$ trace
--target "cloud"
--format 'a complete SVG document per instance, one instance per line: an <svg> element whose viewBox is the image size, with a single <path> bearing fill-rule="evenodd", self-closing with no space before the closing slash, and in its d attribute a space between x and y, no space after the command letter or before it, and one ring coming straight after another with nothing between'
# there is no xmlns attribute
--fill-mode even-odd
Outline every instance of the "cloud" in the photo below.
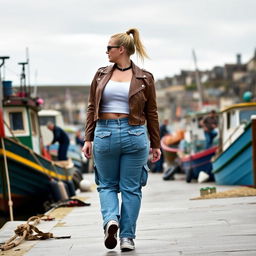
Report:
<svg viewBox="0 0 256 256"><path fill-rule="evenodd" d="M115 0L96 0L92 1L84 0L47 0L43 1L25 0L21 1L15 0L0 0L2 12L0 18L1 25L0 55L10 55L11 59L7 63L6 76L18 83L19 68L16 63L25 59L25 48L29 46L31 61L31 82L36 69L38 73L38 84L58 84L65 83L84 84L89 83L98 67L108 65L105 50L110 35L124 31L131 27L136 27L140 30L142 39L152 60L145 61L144 67L154 73L156 79L172 75L183 69L193 69L193 64L191 52L195 48L198 58L199 68L210 68L216 65L222 65L226 62L234 62L236 53L240 52L243 56L243 60L247 61L252 55L256 46L256 18L255 14L256 4L255 0L160 0L156 1L150 0L131 1Z"/></svg>

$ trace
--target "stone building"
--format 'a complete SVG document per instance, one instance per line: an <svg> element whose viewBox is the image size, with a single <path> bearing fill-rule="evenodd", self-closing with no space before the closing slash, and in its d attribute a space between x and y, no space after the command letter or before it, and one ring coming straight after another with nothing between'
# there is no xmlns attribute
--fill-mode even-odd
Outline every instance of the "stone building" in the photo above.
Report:
<svg viewBox="0 0 256 256"><path fill-rule="evenodd" d="M43 109L52 109L56 110L61 111L65 123L76 124L84 124L85 119L86 115L86 109L88 100L89 90L90 87L85 85L50 85L44 86L42 85L37 87L37 96L44 100Z"/></svg>

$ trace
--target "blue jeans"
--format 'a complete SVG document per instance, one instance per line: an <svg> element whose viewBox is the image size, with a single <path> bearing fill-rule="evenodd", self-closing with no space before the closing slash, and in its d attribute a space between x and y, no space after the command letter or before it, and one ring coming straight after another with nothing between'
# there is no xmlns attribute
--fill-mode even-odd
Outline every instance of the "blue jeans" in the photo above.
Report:
<svg viewBox="0 0 256 256"><path fill-rule="evenodd" d="M67 155L69 144L70 143L61 143L59 144L58 153L58 159L59 161L66 160L68 159Z"/></svg>
<svg viewBox="0 0 256 256"><path fill-rule="evenodd" d="M206 131L204 132L205 136L206 144L205 148L207 149L211 147L213 145L213 141L216 136L217 136L217 132L214 130L213 130L209 132Z"/></svg>
<svg viewBox="0 0 256 256"><path fill-rule="evenodd" d="M120 230L119 237L124 237L135 238L136 224L141 204L142 195L141 190L142 186L146 185L148 174L147 160L149 152L149 148L146 130L144 126L130 126L128 123L128 118L121 118L123 119L101 120L97 121L94 137L93 151L95 166L95 181L98 186L98 189L104 226L111 220L115 220L119 222ZM121 195L121 209L119 209L119 200L118 195L119 191Z"/></svg>

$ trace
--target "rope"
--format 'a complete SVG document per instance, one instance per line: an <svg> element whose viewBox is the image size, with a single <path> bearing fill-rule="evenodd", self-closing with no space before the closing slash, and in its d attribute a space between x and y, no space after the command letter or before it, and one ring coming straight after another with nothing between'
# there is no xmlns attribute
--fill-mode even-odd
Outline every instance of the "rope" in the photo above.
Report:
<svg viewBox="0 0 256 256"><path fill-rule="evenodd" d="M25 224L22 224L18 226L17 227L14 231L16 235L14 235L2 245L0 245L0 250L5 251L11 249L19 245L22 241L27 240L43 240L52 238L56 239L60 239L71 238L71 236L54 237L53 233L40 231L35 225L39 224L41 220L51 220L53 219L48 217L45 219L45 216L39 217L41 216L34 216L29 218Z"/></svg>

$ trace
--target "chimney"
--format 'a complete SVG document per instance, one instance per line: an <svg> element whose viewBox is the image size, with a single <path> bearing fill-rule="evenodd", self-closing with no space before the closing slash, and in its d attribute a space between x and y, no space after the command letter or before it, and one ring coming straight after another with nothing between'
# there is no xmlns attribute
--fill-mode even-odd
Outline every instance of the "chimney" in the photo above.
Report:
<svg viewBox="0 0 256 256"><path fill-rule="evenodd" d="M236 57L237 55L237 65L241 65L241 54L237 54Z"/></svg>

